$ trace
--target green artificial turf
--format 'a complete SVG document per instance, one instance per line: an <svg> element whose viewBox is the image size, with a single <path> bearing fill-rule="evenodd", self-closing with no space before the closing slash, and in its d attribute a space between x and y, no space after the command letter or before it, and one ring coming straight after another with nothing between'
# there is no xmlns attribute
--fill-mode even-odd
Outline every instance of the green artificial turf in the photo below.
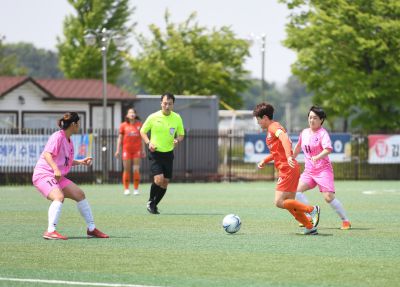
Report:
<svg viewBox="0 0 400 287"><path fill-rule="evenodd" d="M400 182L392 181L336 181L337 195L347 210L353 226L352 230L344 231L339 229L341 222L329 205L325 203L317 190L306 192L310 202L322 206L318 236L304 236L298 234L301 230L288 212L274 207L274 184L270 182L242 183L201 183L181 184L171 183L167 193L160 205L160 215L150 215L146 209L149 185L141 184L141 196L123 196L121 185L82 185L93 211L97 227L110 235L110 239L85 239L86 227L77 210L75 202L66 199L57 230L70 238L66 241L49 241L42 239L41 235L47 226L47 211L49 204L32 186L0 186L0 277L85 282L166 286L326 286L398 286L400 278ZM224 216L230 213L238 214L242 220L242 228L237 234L229 235L222 229L221 222ZM63 286L67 285L8 281L0 279L0 286Z"/></svg>

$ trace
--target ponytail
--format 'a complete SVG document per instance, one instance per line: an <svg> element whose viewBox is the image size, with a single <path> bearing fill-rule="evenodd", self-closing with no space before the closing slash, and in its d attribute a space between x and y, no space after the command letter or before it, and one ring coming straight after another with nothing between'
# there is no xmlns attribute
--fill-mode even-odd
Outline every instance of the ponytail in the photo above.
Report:
<svg viewBox="0 0 400 287"><path fill-rule="evenodd" d="M68 112L64 114L63 117L58 120L58 125L61 129L65 130L73 123L77 123L79 120L80 119L78 114L75 112Z"/></svg>

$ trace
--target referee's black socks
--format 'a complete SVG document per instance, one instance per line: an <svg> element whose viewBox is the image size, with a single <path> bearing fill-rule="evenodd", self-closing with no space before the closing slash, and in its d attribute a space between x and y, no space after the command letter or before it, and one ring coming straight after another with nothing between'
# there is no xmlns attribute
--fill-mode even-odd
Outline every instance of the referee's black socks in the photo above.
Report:
<svg viewBox="0 0 400 287"><path fill-rule="evenodd" d="M165 189L161 187L160 188L159 186L158 191L156 195L155 203L156 207L158 204L164 196L167 190L168 189Z"/></svg>
<svg viewBox="0 0 400 287"><path fill-rule="evenodd" d="M153 182L151 186L150 193L149 201L155 206L159 205L158 204L164 196L167 190L159 186Z"/></svg>
<svg viewBox="0 0 400 287"><path fill-rule="evenodd" d="M149 203L150 201L153 205L155 202L156 198L156 194L157 194L160 187L153 182L151 186L150 192Z"/></svg>

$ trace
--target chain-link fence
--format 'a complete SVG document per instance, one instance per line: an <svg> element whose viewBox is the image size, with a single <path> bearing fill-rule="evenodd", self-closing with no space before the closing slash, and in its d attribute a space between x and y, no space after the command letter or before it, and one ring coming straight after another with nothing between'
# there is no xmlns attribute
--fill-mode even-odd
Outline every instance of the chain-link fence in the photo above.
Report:
<svg viewBox="0 0 400 287"><path fill-rule="evenodd" d="M255 132L248 130L186 130L185 140L175 149L174 172L174 182L217 181L234 181L273 180L276 176L273 164L269 164L262 170L257 169L256 163L245 162L245 146L244 142L246 133ZM35 130L0 130L0 184L30 184L34 166L49 136L55 130L37 129ZM85 183L121 183L122 161L114 156L118 135L118 130L91 130L86 132L86 137L79 135L74 138L81 142L76 145L75 150L91 155L94 159L92 166L88 167L79 166L73 167L68 177L76 182ZM368 138L363 135L351 135L351 156L348 161L333 163L334 170L336 179L352 180L363 179L400 179L400 164L368 164ZM149 172L149 160L145 156L141 162L141 178L143 182L152 181Z"/></svg>

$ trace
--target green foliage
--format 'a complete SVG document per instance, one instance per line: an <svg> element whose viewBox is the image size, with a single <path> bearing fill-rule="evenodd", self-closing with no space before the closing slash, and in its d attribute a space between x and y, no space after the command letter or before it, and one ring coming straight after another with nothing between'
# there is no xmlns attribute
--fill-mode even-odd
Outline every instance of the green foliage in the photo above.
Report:
<svg viewBox="0 0 400 287"><path fill-rule="evenodd" d="M71 15L67 16L64 22L64 40L58 39L58 47L60 58L60 67L67 78L87 78L102 79L102 56L98 38L98 44L93 46L88 46L85 44L84 37L86 31L91 30L99 32L104 28L108 31L114 31L119 35L126 38L134 28L126 25L134 9L129 8L129 0L68 0L71 5L76 9L76 15ZM107 74L108 82L115 83L123 68L123 58L112 40L110 41L107 51ZM129 46L125 43L120 49L128 50Z"/></svg>
<svg viewBox="0 0 400 287"><path fill-rule="evenodd" d="M26 73L26 69L18 65L18 60L16 55L11 53L7 53L7 45L3 44L3 42L4 38L0 36L0 76L12 76L25 75Z"/></svg>
<svg viewBox="0 0 400 287"><path fill-rule="evenodd" d="M264 93L264 97L262 96L261 87L261 81L258 79L251 79L250 85L241 95L243 102L243 107L241 108L248 110L252 110L257 104L261 102L266 101L274 105L281 104L283 94L279 91L274 83L271 84L266 82L264 83L265 89Z"/></svg>
<svg viewBox="0 0 400 287"><path fill-rule="evenodd" d="M165 15L166 31L162 31L159 27L153 25L149 26L153 39L147 39L142 35L138 35L138 42L142 49L138 56L130 62L140 85L149 93L158 94L167 91L183 95L218 95L223 101L236 108L241 108L242 101L238 94L245 90L249 82L247 78L248 72L242 67L248 54L249 43L242 39L238 39L229 27L209 30L195 22L195 13L191 14L185 22L176 24L170 22L167 10Z"/></svg>
<svg viewBox="0 0 400 287"><path fill-rule="evenodd" d="M17 43L15 44L9 44L5 45L4 49L6 54L10 56L14 55L16 59L18 67L19 67L27 71L24 74L37 78L62 78L63 76L62 72L58 69L58 57L57 53L49 50L41 49L36 48L33 44L29 43Z"/></svg>
<svg viewBox="0 0 400 287"><path fill-rule="evenodd" d="M332 1L312 0L305 1L279 0L286 3L290 9L296 9L290 17L291 21L287 26L288 37L285 42L286 46L297 51L299 60L293 65L293 72L314 94L313 101L326 109L331 117L338 116L351 120L352 126L365 131L382 131L387 132L399 130L400 104L400 2L395 0L357 0L353 1L337 0Z"/></svg>

